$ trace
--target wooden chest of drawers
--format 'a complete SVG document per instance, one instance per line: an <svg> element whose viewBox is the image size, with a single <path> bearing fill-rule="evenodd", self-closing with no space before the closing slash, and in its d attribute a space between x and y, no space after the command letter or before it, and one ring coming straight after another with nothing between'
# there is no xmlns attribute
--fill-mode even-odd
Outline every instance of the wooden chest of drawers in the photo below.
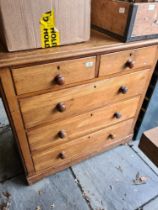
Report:
<svg viewBox="0 0 158 210"><path fill-rule="evenodd" d="M0 87L1 93L19 148L24 165L28 182L30 184L48 175L64 169L80 161L118 145L125 143L132 139L135 125L144 97L152 75L156 62L158 40L151 40L126 44L120 43L104 35L97 32L93 32L92 39L86 43L58 48L12 53L0 52Z"/></svg>

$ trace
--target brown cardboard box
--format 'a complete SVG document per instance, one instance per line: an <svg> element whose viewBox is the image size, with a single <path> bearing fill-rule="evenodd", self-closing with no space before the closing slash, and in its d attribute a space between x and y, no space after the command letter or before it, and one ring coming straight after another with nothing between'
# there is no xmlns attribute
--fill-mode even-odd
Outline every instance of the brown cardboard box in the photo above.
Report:
<svg viewBox="0 0 158 210"><path fill-rule="evenodd" d="M60 45L64 45L86 41L90 38L90 10L91 0L29 0L0 0L0 39L2 43L6 47L8 51L14 51L30 49L38 48L42 48L41 41L41 32L40 28L41 24L40 20L41 20L43 14L54 9L55 17L55 28L59 31L60 41Z"/></svg>

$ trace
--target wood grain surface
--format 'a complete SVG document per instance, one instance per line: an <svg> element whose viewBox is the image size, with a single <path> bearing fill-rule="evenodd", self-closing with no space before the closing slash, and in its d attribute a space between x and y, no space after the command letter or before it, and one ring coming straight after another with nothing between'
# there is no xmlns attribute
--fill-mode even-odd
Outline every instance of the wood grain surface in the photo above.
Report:
<svg viewBox="0 0 158 210"><path fill-rule="evenodd" d="M0 90L19 148L26 172L27 179L30 184L50 174L55 173L94 155L112 148L115 146L126 143L131 139L141 106L155 66L157 52L156 52L158 40L141 41L125 44L97 32L93 32L92 38L89 42L76 45L72 45L58 48L12 53L0 52ZM62 74L59 81L61 87L51 87L50 83L54 78L59 70L60 73L64 72L64 83ZM85 73L86 69L81 66L90 60L92 62L96 62L90 73ZM132 62L129 69L122 69L130 55ZM104 72L107 65L108 72ZM7 68L2 68L2 66L7 66Z"/></svg>
<svg viewBox="0 0 158 210"><path fill-rule="evenodd" d="M126 101L116 103L84 114L71 118L66 119L60 122L55 123L45 126L40 127L36 129L30 130L28 133L28 138L31 150L34 153L39 151L57 146L67 142L71 140L98 130L106 127L134 117L140 100L140 97L136 97ZM115 112L120 112L122 118L118 119L117 120L114 116ZM60 138L57 134L61 131L65 132L65 136L64 138Z"/></svg>
<svg viewBox="0 0 158 210"><path fill-rule="evenodd" d="M53 148L43 152L38 153L34 155L33 156L35 167L37 171L47 168L51 167L56 168L68 163L71 165L71 161L74 161L83 157L89 154L97 153L104 150L108 145L112 145L118 141L131 134L132 133L131 128L131 126L133 122L133 120L129 120L118 124L113 126L91 134L80 138L62 145ZM113 134L116 136L114 140L109 139L109 134ZM63 154L64 152L65 158L60 158L61 151Z"/></svg>
<svg viewBox="0 0 158 210"><path fill-rule="evenodd" d="M94 57L87 57L89 58L78 59L60 62L48 64L44 64L33 66L15 69L12 69L13 78L15 83L17 94L21 94L33 92L48 89L55 89L64 88L67 86L66 85L84 81L95 78L95 62L96 58ZM64 85L59 85L55 80L55 79L57 75L58 75L62 76L64 81Z"/></svg>
<svg viewBox="0 0 158 210"><path fill-rule="evenodd" d="M128 49L132 49L142 47L153 45L157 45L158 43L158 39L153 39L134 42L128 43L123 43L118 40L114 39L111 37L93 30L91 33L91 37L90 41L84 43L59 47L46 49L42 49L32 50L20 52L9 53L4 51L2 48L0 51L0 68L4 67L13 66L19 66L28 64L43 63L55 61L59 61L67 59L80 57L91 56L98 54L105 53L115 52L124 50Z"/></svg>
<svg viewBox="0 0 158 210"><path fill-rule="evenodd" d="M5 68L1 71L0 72L0 81L1 79L0 86L0 91L2 94L2 96L4 103L8 116L14 135L16 139L17 145L18 146L21 157L26 174L28 174L32 175L34 172L34 166L33 164L29 146L27 139L26 134L24 127L23 121L21 115L18 102L15 95L14 88L10 72L10 70Z"/></svg>
<svg viewBox="0 0 158 210"><path fill-rule="evenodd" d="M146 82L149 76L150 70L141 71L109 79L102 80L97 82L79 86L64 90L57 91L28 98L24 99L20 99L20 105L24 120L26 128L30 128L44 123L58 120L62 120L68 117L78 115L83 113L106 105L113 102L121 100L126 99L133 96L141 94L144 90ZM59 112L56 107L58 103L62 103L61 102L65 105L66 109L64 112ZM119 92L121 86L125 86L128 88L128 92L125 95Z"/></svg>
<svg viewBox="0 0 158 210"><path fill-rule="evenodd" d="M126 29L126 25L127 23L129 10L130 6L128 2L119 1L99 0L92 0L92 24L104 29L108 30L120 35L124 35ZM121 7L121 10L122 8L124 12L119 12Z"/></svg>
<svg viewBox="0 0 158 210"><path fill-rule="evenodd" d="M152 2L152 4L150 3L138 3L136 4L138 7L134 23L134 26L132 32L132 37L139 36L153 35L157 35L158 33L158 26L156 20L157 15L158 17L158 4L156 2ZM145 13L145 18L144 16ZM141 27L142 26L144 27Z"/></svg>
<svg viewBox="0 0 158 210"><path fill-rule="evenodd" d="M157 51L157 47L156 46L153 46L149 47L131 50L104 55L101 56L100 71L99 75L102 76L108 75L121 72L129 72L129 73L136 69L141 68L152 67L154 63L154 56L152 55L155 55ZM128 64L128 62L132 62L133 67Z"/></svg>

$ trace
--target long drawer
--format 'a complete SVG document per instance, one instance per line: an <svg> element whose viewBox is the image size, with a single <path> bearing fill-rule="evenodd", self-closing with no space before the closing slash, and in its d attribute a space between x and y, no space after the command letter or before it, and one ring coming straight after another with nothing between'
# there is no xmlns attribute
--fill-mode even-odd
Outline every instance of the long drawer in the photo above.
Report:
<svg viewBox="0 0 158 210"><path fill-rule="evenodd" d="M70 117L84 113L106 105L110 103L118 101L137 95L141 94L144 90L147 81L148 81L150 70L145 70L121 76L103 80L67 89L40 95L28 98L20 99L20 105L23 116L24 121L26 128L30 128L46 122L53 122L57 120L62 120L68 117Z"/></svg>
<svg viewBox="0 0 158 210"><path fill-rule="evenodd" d="M65 119L65 118L84 113L103 106L108 104L112 102L118 101L132 96L141 94L144 90L149 74L150 70L146 70L130 74L109 79L103 80L97 82L79 86L72 88L40 95L28 98L22 99L20 101L21 110L23 115L24 121L27 128L33 127L42 123Z"/></svg>
<svg viewBox="0 0 158 210"><path fill-rule="evenodd" d="M52 148L59 145L67 142L71 140L93 132L106 127L114 124L134 117L135 116L140 99L140 97L135 97L137 98L133 98L126 101L116 103L84 114L67 119L57 123L55 123L35 129L32 130L28 132L28 136L30 147L32 152L36 152L41 151L45 149Z"/></svg>
<svg viewBox="0 0 158 210"><path fill-rule="evenodd" d="M83 158L89 155L91 155L97 153L106 149L106 148L111 146L115 144L132 133L132 127L133 119L120 123L108 128L102 130L91 134L69 142L65 144L63 144L59 146L46 151L37 153L33 155L33 159L36 171L44 170L45 169L50 167L53 168L60 168L60 167L65 165L70 164L75 161Z"/></svg>
<svg viewBox="0 0 158 210"><path fill-rule="evenodd" d="M99 76L104 76L120 72L127 72L127 71L131 72L136 69L141 68L145 68L150 67L153 65L157 50L156 46L149 46L151 47L140 48L138 49L128 50L120 52L113 53L101 56L101 60L100 67Z"/></svg>
<svg viewBox="0 0 158 210"><path fill-rule="evenodd" d="M15 87L18 95L47 89L59 89L63 88L67 85L72 84L77 82L81 82L86 80L93 79L95 76L95 63L96 57L90 57L86 58L78 59L73 60L57 62L56 63L44 64L27 67L20 68L16 69L12 69L13 78L15 83Z"/></svg>

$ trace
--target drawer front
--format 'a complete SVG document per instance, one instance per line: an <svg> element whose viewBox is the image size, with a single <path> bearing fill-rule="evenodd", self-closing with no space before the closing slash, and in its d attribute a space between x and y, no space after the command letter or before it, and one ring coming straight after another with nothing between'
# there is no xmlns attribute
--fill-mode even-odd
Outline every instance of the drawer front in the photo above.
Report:
<svg viewBox="0 0 158 210"><path fill-rule="evenodd" d="M91 155L99 152L104 150L109 146L115 145L117 143L123 138L124 138L132 133L132 128L133 120L130 120L119 123L113 126L89 135L88 135L67 143L46 151L33 154L33 159L35 166L36 171L44 170L45 169L51 167L55 168L59 168L64 165L71 164L74 160L79 160L89 155Z"/></svg>
<svg viewBox="0 0 158 210"><path fill-rule="evenodd" d="M26 128L30 128L47 122L52 122L58 120L64 120L65 118L81 114L104 106L110 103L125 99L140 94L144 91L148 78L149 80L150 70L145 70L121 76L103 80L84 85L79 86L72 88L67 89L32 97L23 99L20 100L20 104Z"/></svg>
<svg viewBox="0 0 158 210"><path fill-rule="evenodd" d="M85 58L81 59L65 61L57 63L38 65L30 67L26 67L17 69L13 69L12 72L15 84L16 90L18 95L22 94L27 93L43 90L52 88L56 89L64 87L67 85L77 82L81 82L86 80L93 79L95 76L95 62L96 58L94 57L88 57L90 58Z"/></svg>
<svg viewBox="0 0 158 210"><path fill-rule="evenodd" d="M105 106L104 108L101 108L85 114L61 121L61 122L56 123L46 126L39 128L31 130L33 131L28 132L28 137L31 150L34 152L41 150L55 147L59 145L67 142L71 140L79 137L106 127L114 124L134 117L135 116L140 99L140 97L136 97L128 100L127 101L119 102L109 106ZM117 112L121 115L119 117L115 116Z"/></svg>
<svg viewBox="0 0 158 210"><path fill-rule="evenodd" d="M104 76L120 72L130 71L135 70L135 69L144 67L146 68L151 66L154 64L154 60L156 55L156 50L157 52L156 46L152 46L150 47L142 48L138 49L125 51L104 55L101 58L100 69L99 76Z"/></svg>

